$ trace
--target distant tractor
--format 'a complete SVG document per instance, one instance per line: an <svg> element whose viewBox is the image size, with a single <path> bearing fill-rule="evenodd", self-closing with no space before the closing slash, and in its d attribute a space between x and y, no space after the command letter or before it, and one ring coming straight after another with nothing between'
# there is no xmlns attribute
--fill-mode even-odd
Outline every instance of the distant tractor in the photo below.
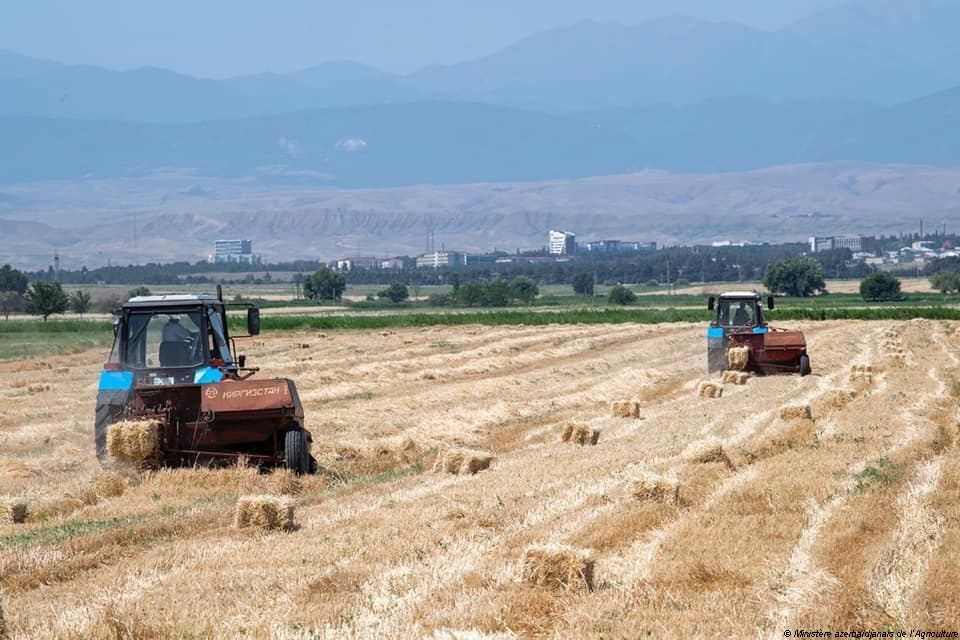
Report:
<svg viewBox="0 0 960 640"><path fill-rule="evenodd" d="M134 297L114 313L114 345L100 375L95 420L95 443L97 456L103 464L109 460L110 427L116 426L119 434L122 424L151 424L152 463L161 466L232 464L241 459L259 467L284 467L298 474L315 472L317 462L310 454L312 436L304 427L304 411L293 381L286 379L251 380L258 369L246 367L245 356L236 354L236 344L230 334L225 306L218 286L218 295L177 295ZM259 310L248 304L246 313L247 337L260 334Z"/></svg>
<svg viewBox="0 0 960 640"><path fill-rule="evenodd" d="M801 331L776 329L768 325L764 317L760 294L752 292L729 292L708 299L708 309L714 312L714 317L708 329L708 372L713 373L732 369L767 374L796 373L805 376L812 372L804 335ZM767 297L767 310L774 310L774 297Z"/></svg>

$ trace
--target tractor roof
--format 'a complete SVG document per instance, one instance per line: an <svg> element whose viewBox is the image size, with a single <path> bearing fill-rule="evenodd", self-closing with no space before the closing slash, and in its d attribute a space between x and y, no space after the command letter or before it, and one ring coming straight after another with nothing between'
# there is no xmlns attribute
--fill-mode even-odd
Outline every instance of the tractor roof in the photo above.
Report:
<svg viewBox="0 0 960 640"><path fill-rule="evenodd" d="M212 304L221 302L216 297L209 294L179 294L175 295L139 296L130 299L127 303L123 304L124 308L146 308L176 306L180 307L204 304Z"/></svg>
<svg viewBox="0 0 960 640"><path fill-rule="evenodd" d="M732 291L723 293L720 296L721 299L752 299L759 300L761 295L754 291Z"/></svg>

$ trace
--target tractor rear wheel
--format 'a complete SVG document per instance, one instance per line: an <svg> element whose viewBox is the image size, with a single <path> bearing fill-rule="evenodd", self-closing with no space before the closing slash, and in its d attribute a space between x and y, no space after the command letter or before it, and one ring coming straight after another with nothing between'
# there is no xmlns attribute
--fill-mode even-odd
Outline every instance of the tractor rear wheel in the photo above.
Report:
<svg viewBox="0 0 960 640"><path fill-rule="evenodd" d="M799 364L799 371L801 376L808 376L811 372L811 368L810 361L808 355L805 354L800 357Z"/></svg>
<svg viewBox="0 0 960 640"><path fill-rule="evenodd" d="M284 451L284 462L285 468L299 475L309 473L310 461L306 432L301 429L294 429L286 433Z"/></svg>

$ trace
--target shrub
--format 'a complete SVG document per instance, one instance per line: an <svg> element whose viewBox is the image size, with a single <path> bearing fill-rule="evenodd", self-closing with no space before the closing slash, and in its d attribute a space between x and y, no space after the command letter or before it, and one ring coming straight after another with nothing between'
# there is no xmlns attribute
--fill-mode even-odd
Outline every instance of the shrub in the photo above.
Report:
<svg viewBox="0 0 960 640"><path fill-rule="evenodd" d="M407 286L401 283L393 283L386 289L378 293L378 295L381 299L386 298L395 303L401 303L409 298L409 292Z"/></svg>
<svg viewBox="0 0 960 640"><path fill-rule="evenodd" d="M594 274L589 272L580 272L574 276L571 282L574 293L580 295L593 295L595 279Z"/></svg>
<svg viewBox="0 0 960 640"><path fill-rule="evenodd" d="M945 271L936 274L930 278L931 286L945 294L956 293L960 292L960 272Z"/></svg>
<svg viewBox="0 0 960 640"><path fill-rule="evenodd" d="M621 285L617 285L610 290L608 298L608 303L615 305L629 305L635 303L637 298L635 293L629 289Z"/></svg>

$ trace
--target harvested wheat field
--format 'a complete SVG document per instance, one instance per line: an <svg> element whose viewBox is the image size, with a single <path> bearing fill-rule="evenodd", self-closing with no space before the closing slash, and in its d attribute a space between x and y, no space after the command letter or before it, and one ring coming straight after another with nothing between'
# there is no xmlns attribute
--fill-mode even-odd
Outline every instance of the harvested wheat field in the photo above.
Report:
<svg viewBox="0 0 960 640"><path fill-rule="evenodd" d="M708 378L702 325L641 325L400 329L392 331L269 334L244 350L263 374L297 379L323 473L302 479L241 468L144 471L121 467L102 474L93 455L92 426L96 378L104 353L0 363L0 498L27 504L24 523L0 522L0 603L12 638L132 638L717 637L782 637L784 628L954 628L960 617L960 461L957 402L960 339L955 322L795 322L806 333L815 375L751 378L748 385L728 385L720 398L700 399L697 387ZM241 495L295 508L295 525L274 528L234 526ZM442 453L457 450L482 453L493 461L475 473L433 472ZM572 446L559 436L570 423L603 433L596 446ZM905 364L889 366L884 333L896 334ZM626 398L639 404L639 418L614 417L611 405ZM850 383L851 369L872 366L870 385ZM567 556L529 553L533 550L573 549ZM780 419L797 407L805 407L803 419ZM51 388L29 391L38 378Z"/></svg>

